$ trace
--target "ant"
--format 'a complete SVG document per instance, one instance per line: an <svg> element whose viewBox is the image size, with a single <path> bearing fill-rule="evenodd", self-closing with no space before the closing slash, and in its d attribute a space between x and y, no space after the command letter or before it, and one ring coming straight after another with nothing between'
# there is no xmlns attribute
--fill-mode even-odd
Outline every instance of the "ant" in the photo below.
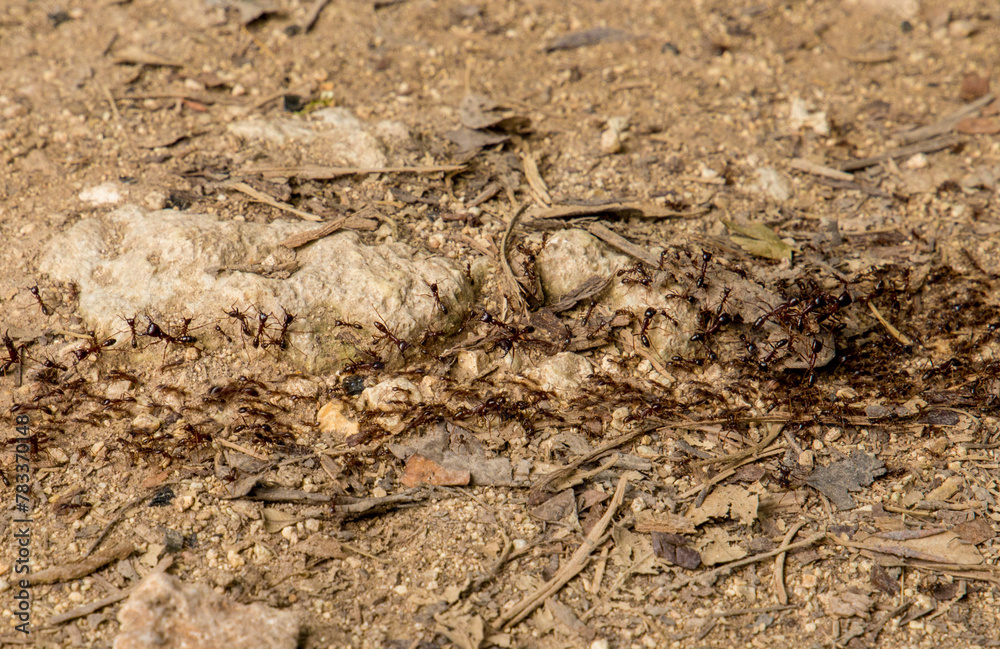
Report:
<svg viewBox="0 0 1000 649"><path fill-rule="evenodd" d="M625 285L632 284L639 284L647 288L651 286L653 279L641 261L635 263L635 265L618 270L615 276L622 277L621 283Z"/></svg>
<svg viewBox="0 0 1000 649"><path fill-rule="evenodd" d="M707 314L708 320L705 327L705 331L697 333L691 336L689 340L692 342L700 342L707 346L707 340L720 329L734 321L734 317L723 310L731 292L731 288L725 288L722 299L716 308L714 314L703 310L703 315ZM709 349L709 359L713 361L717 360L717 354L713 351Z"/></svg>
<svg viewBox="0 0 1000 649"><path fill-rule="evenodd" d="M138 347L138 343L136 329L136 320L137 316L130 318L123 316L119 316L125 321L130 330L131 338L131 346L134 350Z"/></svg>
<svg viewBox="0 0 1000 649"><path fill-rule="evenodd" d="M523 328L519 328L495 318L485 310L479 320L482 322L492 325L503 332L494 344L491 351L498 349L504 350L501 358L506 356L513 351L514 344L518 342L526 344L536 344L544 346L549 346L549 344L543 341L526 337L526 334L531 334L535 332L535 328L530 325Z"/></svg>
<svg viewBox="0 0 1000 649"><path fill-rule="evenodd" d="M713 256L710 252L702 251L702 262L700 270L700 275L695 284L698 289L706 288L707 284L705 277L708 264L712 260Z"/></svg>
<svg viewBox="0 0 1000 649"><path fill-rule="evenodd" d="M359 330L363 329L363 325L347 321L343 321L338 319L334 321L334 327L350 327Z"/></svg>
<svg viewBox="0 0 1000 649"><path fill-rule="evenodd" d="M773 348L764 359L761 360L758 365L761 371L767 371L770 365L781 349L790 345L791 341L790 337L779 341L775 344Z"/></svg>
<svg viewBox="0 0 1000 649"><path fill-rule="evenodd" d="M436 304L439 309L444 315L448 315L448 309L440 298L438 286L436 283L431 283L429 287L434 298Z"/></svg>
<svg viewBox="0 0 1000 649"><path fill-rule="evenodd" d="M264 312L258 309L258 328L256 334L251 342L251 346L256 349L260 346L261 341L261 337L264 332L270 314Z"/></svg>
<svg viewBox="0 0 1000 649"><path fill-rule="evenodd" d="M3 336L2 340L9 358L0 368L0 374L5 374L9 367L20 362L20 355L12 340L9 336L9 329Z"/></svg>
<svg viewBox="0 0 1000 649"><path fill-rule="evenodd" d="M253 336L253 332L249 324L247 315L234 306L229 311L225 311L224 314L233 319L238 320L241 326L242 333L244 337L249 338Z"/></svg>
<svg viewBox="0 0 1000 649"><path fill-rule="evenodd" d="M645 310L641 327L638 337L643 345L648 348L650 347L650 342L646 332L648 329L653 318L657 314L657 310L651 307L650 307Z"/></svg>
<svg viewBox="0 0 1000 649"><path fill-rule="evenodd" d="M168 343L181 344L193 344L198 340L194 337L187 334L188 326L192 320L185 317L182 329L181 334L175 337L162 331L159 325L152 320L150 316L145 316L149 322L147 329L142 335L164 341Z"/></svg>
<svg viewBox="0 0 1000 649"><path fill-rule="evenodd" d="M37 285L30 287L26 288L30 292L37 302L42 312L45 316L51 315L51 311L44 303L40 294L39 288Z"/></svg>
<svg viewBox="0 0 1000 649"><path fill-rule="evenodd" d="M597 300L590 298L587 310L586 311L582 320L583 326L586 327L593 312L597 304Z"/></svg>
<svg viewBox="0 0 1000 649"><path fill-rule="evenodd" d="M823 348L823 342L818 338L813 338L811 344L811 354L809 360L809 364L806 372L808 376L808 384L810 387L814 385L816 377L814 369L819 354Z"/></svg>
<svg viewBox="0 0 1000 649"><path fill-rule="evenodd" d="M392 343L399 350L400 354L404 354L406 350L410 347L410 343L399 338L391 332L379 314L380 320L374 322L373 326L378 330L379 334L373 335L373 339L372 343L377 346L388 341Z"/></svg>
<svg viewBox="0 0 1000 649"><path fill-rule="evenodd" d="M381 371L385 369L385 364L376 354L363 350L359 350L362 354L371 360L365 361L358 361L348 365L344 368L344 372L349 373L353 373L360 370Z"/></svg>
<svg viewBox="0 0 1000 649"><path fill-rule="evenodd" d="M297 316L281 309L284 311L284 315L279 334L271 339L269 342L264 344L264 346L273 345L283 350L287 348L288 344L286 337L288 328Z"/></svg>
<svg viewBox="0 0 1000 649"><path fill-rule="evenodd" d="M103 349L110 347L117 343L115 338L109 338L99 343L95 333L90 333L91 342L90 346L75 350L71 352L79 363L91 355L98 356L103 352ZM5 345L7 341L5 336Z"/></svg>

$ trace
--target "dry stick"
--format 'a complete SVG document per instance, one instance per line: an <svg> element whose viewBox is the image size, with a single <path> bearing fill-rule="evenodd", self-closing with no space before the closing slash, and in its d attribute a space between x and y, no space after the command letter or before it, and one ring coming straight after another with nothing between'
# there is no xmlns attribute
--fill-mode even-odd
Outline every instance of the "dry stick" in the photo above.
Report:
<svg viewBox="0 0 1000 649"><path fill-rule="evenodd" d="M258 191L247 184L243 182L236 181L222 184L222 187L236 190L250 196L256 200L281 210L289 212L309 221L318 222L322 222L323 218L314 214L300 210L283 202L277 201L263 193Z"/></svg>
<svg viewBox="0 0 1000 649"><path fill-rule="evenodd" d="M839 165L840 171L854 171L878 164L886 160L907 157L920 153L931 152L947 148L959 143L962 139L954 135L943 136L914 144L893 149L871 157L862 159L845 161Z"/></svg>
<svg viewBox="0 0 1000 649"><path fill-rule="evenodd" d="M785 559L788 552L782 552L775 558L774 581L774 586L777 594L778 600L783 606L788 604L788 597L784 582ZM796 534L805 524L805 522L799 522L788 531L778 549L787 548Z"/></svg>
<svg viewBox="0 0 1000 649"><path fill-rule="evenodd" d="M140 504L152 496L150 495L144 495L135 498L123 505L111 520L107 524L97 539L93 542L84 555L84 557L89 557L106 538L115 525L123 518L126 512L134 506Z"/></svg>
<svg viewBox="0 0 1000 649"><path fill-rule="evenodd" d="M584 568L618 508L622 503L628 483L627 477L621 476L616 491L608 509L573 555L568 563L561 568L552 579L531 595L524 598L496 620L493 627L500 629L515 625L525 618L549 597L557 592Z"/></svg>
<svg viewBox="0 0 1000 649"><path fill-rule="evenodd" d="M54 567L34 573L27 578L32 585L45 584L50 584L78 579L94 572L111 562L128 557L135 551L135 545L130 542L121 542L94 555L75 562Z"/></svg>
<svg viewBox="0 0 1000 649"><path fill-rule="evenodd" d="M794 158L787 163L792 168L803 172L843 181L850 182L854 181L854 175L827 166L818 164L802 158Z"/></svg>
<svg viewBox="0 0 1000 649"><path fill-rule="evenodd" d="M52 617L46 623L45 627L53 627L71 620L89 615L105 607L118 602L130 596L136 585L114 594L93 602ZM152 572L154 573L166 571L173 564L173 556L169 555L161 560L154 568Z"/></svg>
<svg viewBox="0 0 1000 649"><path fill-rule="evenodd" d="M924 140L950 132L963 118L971 116L977 113L984 107L993 101L996 96L990 93L962 107L935 123L896 135L897 139L904 144L908 144Z"/></svg>
<svg viewBox="0 0 1000 649"><path fill-rule="evenodd" d="M778 436L784 428L784 425L779 425L760 442L752 447L724 456L700 461L692 463L692 466L699 467L722 462L732 462L739 461L756 454L767 448Z"/></svg>
<svg viewBox="0 0 1000 649"><path fill-rule="evenodd" d="M691 218L699 216L708 212L709 208L697 208L688 212L683 212L669 209L653 204L629 202L612 202L598 205L558 205L532 212L530 216L535 219L543 220L552 219L564 219L586 217L593 217L603 214L613 214L630 217L651 219L668 218Z"/></svg>
<svg viewBox="0 0 1000 649"><path fill-rule="evenodd" d="M266 178L292 176L302 179L327 180L349 175L365 175L381 173L415 173L419 174L428 173L461 171L465 169L467 165L434 165L412 166L364 167L340 167L309 165L290 167L270 167L247 169L247 173L259 174Z"/></svg>
<svg viewBox="0 0 1000 649"><path fill-rule="evenodd" d="M826 532L819 532L802 541L778 548L772 551L760 554L725 564L713 570L684 578L670 585L671 589L678 589L700 580L709 580L719 575L740 567L769 559L785 552L811 546L824 540L828 536Z"/></svg>
<svg viewBox="0 0 1000 649"><path fill-rule="evenodd" d="M339 230L347 221L347 217L340 217L319 228L291 236L279 244L282 246L291 249L295 249L313 241L323 238Z"/></svg>
<svg viewBox="0 0 1000 649"><path fill-rule="evenodd" d="M307 33L312 29L324 8L329 4L330 0L316 0L313 6L301 27L303 33Z"/></svg>
<svg viewBox="0 0 1000 649"><path fill-rule="evenodd" d="M593 235L613 247L651 266L658 266L660 260L646 250L607 228L599 223L595 223L588 226L588 231Z"/></svg>
<svg viewBox="0 0 1000 649"><path fill-rule="evenodd" d="M671 423L666 426L646 426L624 434L601 445L592 451L582 456L568 465L546 475L532 487L531 491L538 492L544 489L549 485L566 478L582 465L612 450L654 430L661 430L671 427ZM722 423L727 420L719 420L714 423ZM678 423L691 423L689 422L674 422Z"/></svg>
<svg viewBox="0 0 1000 649"><path fill-rule="evenodd" d="M514 306L519 313L525 313L528 308L521 294L523 289L514 277L507 258L509 242L513 229L520 217L526 209L527 205L522 205L515 210L508 223L501 241L500 252L499 258L501 263L506 280L513 295Z"/></svg>
<svg viewBox="0 0 1000 649"><path fill-rule="evenodd" d="M269 457L261 455L246 447L229 441L220 437L215 440L220 444L225 447L261 461L270 461Z"/></svg>
<svg viewBox="0 0 1000 649"><path fill-rule="evenodd" d="M708 494L708 489L714 485L726 479L735 474L737 469L745 465L765 458L784 453L787 448L783 445L779 445L767 449L756 455L747 458L739 462L728 469L721 472L708 481L704 484L693 488L679 495L679 499L685 499L697 494L699 495L699 501L694 505L699 507L701 503Z"/></svg>
<svg viewBox="0 0 1000 649"><path fill-rule="evenodd" d="M907 336L903 334L884 318L878 309L870 302L868 302L868 306L874 315L879 321L896 340L902 344L907 345L912 345L913 341Z"/></svg>
<svg viewBox="0 0 1000 649"><path fill-rule="evenodd" d="M544 180L541 176L536 162L529 152L521 154L523 171L529 186L538 199L541 204L547 207L552 205L553 201Z"/></svg>

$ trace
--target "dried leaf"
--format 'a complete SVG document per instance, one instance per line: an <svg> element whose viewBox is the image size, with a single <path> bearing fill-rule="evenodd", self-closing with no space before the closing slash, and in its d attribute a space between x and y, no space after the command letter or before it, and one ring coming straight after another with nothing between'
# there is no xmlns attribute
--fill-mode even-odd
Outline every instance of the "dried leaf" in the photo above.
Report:
<svg viewBox="0 0 1000 649"><path fill-rule="evenodd" d="M996 533L989 523L982 518L978 518L971 521L964 522L955 526L953 530L962 540L973 545L977 545L991 539L996 538Z"/></svg>
<svg viewBox="0 0 1000 649"><path fill-rule="evenodd" d="M730 221L721 220L730 233L730 237L734 242L752 255L775 260L791 259L793 253L796 249L782 241L770 227L762 223L752 224L744 226Z"/></svg>
<svg viewBox="0 0 1000 649"><path fill-rule="evenodd" d="M344 559L347 555L343 550L340 543L335 539L321 534L313 534L305 540L298 543L291 549L321 559Z"/></svg>
<svg viewBox="0 0 1000 649"><path fill-rule="evenodd" d="M955 127L956 131L966 134L989 134L991 135L1000 133L1000 119L993 117L966 117L958 122Z"/></svg>
<svg viewBox="0 0 1000 649"><path fill-rule="evenodd" d="M446 617L440 614L434 616L438 624L435 630L444 635L453 643L462 649L478 649L482 644L485 637L485 626L481 617L477 615L451 615Z"/></svg>
<svg viewBox="0 0 1000 649"><path fill-rule="evenodd" d="M651 536L652 545L656 555L670 563L691 570L697 569L701 562L701 556L697 551L686 546L686 539L674 534L653 532Z"/></svg>
<svg viewBox="0 0 1000 649"><path fill-rule="evenodd" d="M617 526L612 529L612 534L615 544L611 554L614 564L621 569L625 570L627 574L658 574L651 540L645 536L631 532L626 529Z"/></svg>
<svg viewBox="0 0 1000 649"><path fill-rule="evenodd" d="M436 462L419 454L414 454L406 461L406 471L400 482L405 486L414 487L420 484L427 484L439 486L462 486L470 484L471 475L469 471L447 469Z"/></svg>
<svg viewBox="0 0 1000 649"><path fill-rule="evenodd" d="M732 539L723 528L714 527L706 529L705 534L698 548L701 555L701 561L707 566L738 560L746 556L747 552L742 548L732 543Z"/></svg>
<svg viewBox="0 0 1000 649"><path fill-rule="evenodd" d="M815 470L807 477L806 483L815 488L825 495L841 510L853 509L857 504L848 492L852 491L861 491L863 487L871 484L875 478L884 474L886 470L883 462L877 458L859 451L854 451L850 458Z"/></svg>
<svg viewBox="0 0 1000 649"><path fill-rule="evenodd" d="M547 53L562 50L570 50L593 45L606 41L621 41L628 37L628 33L621 30L605 27L598 27L564 35L550 42L543 50Z"/></svg>
<svg viewBox="0 0 1000 649"><path fill-rule="evenodd" d="M286 527L294 525L300 520L300 517L285 512L281 510L270 508L263 508L262 513L265 529L269 534L277 533Z"/></svg>
<svg viewBox="0 0 1000 649"><path fill-rule="evenodd" d="M702 524L712 518L730 518L739 519L742 524L750 525L756 520L759 503L758 495L751 493L746 489L737 485L725 485L713 491L705 500L701 506L690 510L686 516L698 525Z"/></svg>
<svg viewBox="0 0 1000 649"><path fill-rule="evenodd" d="M900 588L898 582L892 578L884 567L876 563L873 565L870 576L870 580L873 585L880 590L891 596L895 596L899 592Z"/></svg>
<svg viewBox="0 0 1000 649"><path fill-rule="evenodd" d="M576 500L572 489L566 489L535 508L532 511L532 515L543 520L553 522L560 521L569 516L576 514Z"/></svg>
<svg viewBox="0 0 1000 649"><path fill-rule="evenodd" d="M476 150L488 146L508 141L510 136L501 134L497 134L465 128L445 132L447 138L458 146L460 152Z"/></svg>
<svg viewBox="0 0 1000 649"><path fill-rule="evenodd" d="M871 536L862 543L864 547L873 551L896 556L939 563L962 565L975 565L983 562L983 557L975 546L964 541L953 531L946 531L929 536L898 541Z"/></svg>
<svg viewBox="0 0 1000 649"><path fill-rule="evenodd" d="M874 601L866 595L847 591L839 593L825 593L818 595L824 611L827 615L839 617L850 617L857 616L865 618L869 617L869 613Z"/></svg>
<svg viewBox="0 0 1000 649"><path fill-rule="evenodd" d="M642 533L649 533L654 532L680 534L694 534L696 530L696 522L690 518L667 512L654 512L644 511L637 514L636 531Z"/></svg>

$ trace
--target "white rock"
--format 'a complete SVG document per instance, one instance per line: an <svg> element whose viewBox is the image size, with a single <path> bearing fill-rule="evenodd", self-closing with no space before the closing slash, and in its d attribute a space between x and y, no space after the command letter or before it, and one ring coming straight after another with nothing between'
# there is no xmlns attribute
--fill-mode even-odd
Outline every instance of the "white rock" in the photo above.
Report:
<svg viewBox="0 0 1000 649"><path fill-rule="evenodd" d="M79 195L79 199L84 202L97 206L118 204L122 199L122 195L117 184L112 182L107 182L81 191Z"/></svg>
<svg viewBox="0 0 1000 649"><path fill-rule="evenodd" d="M42 255L40 268L55 280L73 283L80 287L79 309L89 328L100 330L120 329L122 314L161 313L194 317L194 326L220 320L220 311L235 306L252 311L253 305L273 314L276 322L284 309L299 316L295 325L289 330L288 339L294 349L287 357L311 369L328 368L355 352L355 347L334 337L336 319L368 324L383 316L387 327L402 339L416 338L429 328L446 332L461 323L474 294L462 268L449 258L423 258L405 244L364 245L355 232L335 233L293 253L279 244L290 236L316 227L312 224L277 221L268 225L221 220L213 216L168 210L151 212L128 205L105 216L83 220L50 241ZM250 259L266 265L296 263L299 269L287 279L240 271L219 270L247 264ZM225 344L222 337L207 326L198 333L198 346ZM450 307L448 315L440 312L428 288L433 282ZM240 339L239 328L231 325L230 336ZM311 312L323 314L310 321ZM370 334L358 332L359 341Z"/></svg>
<svg viewBox="0 0 1000 649"><path fill-rule="evenodd" d="M795 98L790 102L788 123L790 131L799 131L805 128L809 128L820 135L827 136L831 133L826 111L813 112L809 112L806 102L800 98Z"/></svg>
<svg viewBox="0 0 1000 649"><path fill-rule="evenodd" d="M772 167L761 167L755 170L756 180L748 187L753 191L764 194L778 202L785 202L791 197L792 189L788 179L777 170Z"/></svg>

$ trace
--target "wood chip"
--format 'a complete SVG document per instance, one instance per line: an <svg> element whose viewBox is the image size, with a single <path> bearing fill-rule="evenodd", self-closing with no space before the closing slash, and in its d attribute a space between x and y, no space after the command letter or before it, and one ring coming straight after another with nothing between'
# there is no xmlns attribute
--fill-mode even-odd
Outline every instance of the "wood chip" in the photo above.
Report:
<svg viewBox="0 0 1000 649"><path fill-rule="evenodd" d="M534 211L529 214L530 218L541 219L555 219L584 217L608 214L621 218L691 218L707 213L709 209L700 209L687 212L683 212L648 203L613 202L599 205L558 205Z"/></svg>
<svg viewBox="0 0 1000 649"><path fill-rule="evenodd" d="M656 267L659 263L659 259L651 253L598 223L595 223L588 226L587 230L593 235L616 249L629 255L651 266Z"/></svg>
<svg viewBox="0 0 1000 649"><path fill-rule="evenodd" d="M530 153L526 153L521 156L524 173L528 184L540 203L547 207L552 205L553 201L546 185L540 174L536 163L533 157Z"/></svg>
<svg viewBox="0 0 1000 649"><path fill-rule="evenodd" d="M330 222L319 228L298 234L292 236L281 242L281 246L291 249L295 249L313 241L323 238L339 230L347 221L347 217L341 217Z"/></svg>
<svg viewBox="0 0 1000 649"><path fill-rule="evenodd" d="M123 541L94 554L83 560L54 567L39 571L27 577L31 585L50 584L75 580L90 574L98 570L111 562L123 559L131 555L135 550L135 546L132 542Z"/></svg>
<svg viewBox="0 0 1000 649"><path fill-rule="evenodd" d="M995 94L988 94L955 111L933 124L915 129L895 136L902 144L910 144L933 138L948 133L956 127L961 120L975 115L995 99Z"/></svg>
<svg viewBox="0 0 1000 649"><path fill-rule="evenodd" d="M848 173L826 166L818 164L802 158L796 158L789 161L789 166L796 170L837 180L848 181L854 181L854 176Z"/></svg>
<svg viewBox="0 0 1000 649"><path fill-rule="evenodd" d="M322 217L298 209L292 206L274 199L258 191L244 182L236 181L221 184L221 188L232 189L241 192L253 198L258 201L282 210L299 216L305 220L317 222L323 221Z"/></svg>
<svg viewBox="0 0 1000 649"><path fill-rule="evenodd" d="M294 177L302 179L321 180L332 179L350 175L365 175L383 173L413 173L418 174L461 171L465 169L465 165L392 166L384 167L341 167L310 165L287 167L266 167L254 168L246 170L246 174L261 174L264 178L283 177Z"/></svg>
<svg viewBox="0 0 1000 649"><path fill-rule="evenodd" d="M838 166L841 171L853 171L866 168L880 163L886 160L893 159L907 158L918 153L928 153L951 147L959 143L961 139L955 135L946 135L907 146L899 147L877 155L862 159L845 161Z"/></svg>

